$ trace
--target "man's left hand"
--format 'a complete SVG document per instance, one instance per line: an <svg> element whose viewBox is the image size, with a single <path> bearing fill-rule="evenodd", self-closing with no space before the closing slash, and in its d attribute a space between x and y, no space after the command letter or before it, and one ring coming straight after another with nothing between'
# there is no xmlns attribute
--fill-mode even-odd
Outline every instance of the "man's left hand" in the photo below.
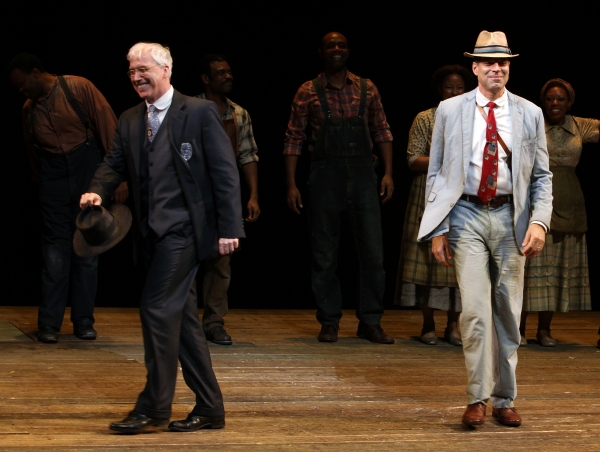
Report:
<svg viewBox="0 0 600 452"><path fill-rule="evenodd" d="M394 183L393 179L391 175L384 175L382 179L381 184L380 196L383 196L382 203L384 204L390 200L392 196L394 189Z"/></svg>
<svg viewBox="0 0 600 452"><path fill-rule="evenodd" d="M532 258L538 255L542 250L545 243L546 235L546 231L541 225L533 223L529 225L525 238L522 244L523 249L523 253L527 258Z"/></svg>
<svg viewBox="0 0 600 452"><path fill-rule="evenodd" d="M220 238L218 242L219 253L223 255L230 254L239 246L239 239L235 238L234 239L228 238Z"/></svg>
<svg viewBox="0 0 600 452"><path fill-rule="evenodd" d="M245 221L250 222L255 222L258 218L261 212L260 209L259 205L257 200L253 198L250 198L247 204L247 208L248 214L246 218L245 217Z"/></svg>
<svg viewBox="0 0 600 452"><path fill-rule="evenodd" d="M119 185L115 191L113 198L114 203L119 203L124 204L127 199L129 195L128 187L127 182L124 181Z"/></svg>

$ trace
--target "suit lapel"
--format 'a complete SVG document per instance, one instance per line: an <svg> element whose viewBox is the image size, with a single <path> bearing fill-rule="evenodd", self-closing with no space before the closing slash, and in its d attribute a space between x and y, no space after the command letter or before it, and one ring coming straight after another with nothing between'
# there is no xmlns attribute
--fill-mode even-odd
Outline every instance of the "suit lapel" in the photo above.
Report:
<svg viewBox="0 0 600 452"><path fill-rule="evenodd" d="M130 142L131 155L134 163L136 174L140 174L140 155L145 137L146 127L145 128L146 120L146 107L145 102L138 105L138 109L135 114L130 125L130 136L131 144Z"/></svg>
<svg viewBox="0 0 600 452"><path fill-rule="evenodd" d="M515 100L514 96L508 91L509 109L511 117L512 133L512 169L511 171L512 175L513 187L517 186L520 160L521 155L520 151L522 146L523 132L523 109Z"/></svg>
<svg viewBox="0 0 600 452"><path fill-rule="evenodd" d="M473 143L473 137L474 117L476 105L475 96L475 90L473 90L465 96L463 100L463 104L461 110L461 117L463 153L463 177L466 179L470 163Z"/></svg>
<svg viewBox="0 0 600 452"><path fill-rule="evenodd" d="M187 115L184 110L185 108L185 103L182 95L178 92L174 91L172 103L168 111L168 120L169 143L173 150L177 153L179 158L181 158L178 147L182 141L182 137L181 135L186 125Z"/></svg>
<svg viewBox="0 0 600 452"><path fill-rule="evenodd" d="M168 111L168 123L167 123L169 139L169 145L172 155L175 167L181 179L193 185L196 185L188 162L182 156L180 152L180 147L183 141L191 138L184 134L188 117L184 97L178 91L174 91L173 101Z"/></svg>

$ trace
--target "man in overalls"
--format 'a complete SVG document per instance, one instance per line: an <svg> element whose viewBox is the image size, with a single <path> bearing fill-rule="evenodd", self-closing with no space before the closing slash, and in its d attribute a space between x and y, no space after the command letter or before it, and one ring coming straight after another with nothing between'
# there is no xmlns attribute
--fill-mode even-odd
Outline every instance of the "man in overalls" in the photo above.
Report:
<svg viewBox="0 0 600 452"><path fill-rule="evenodd" d="M392 138L377 88L370 80L361 78L349 72L346 67L349 51L347 40L341 33L331 32L323 37L319 54L325 64L325 71L316 78L303 84L297 92L292 104L284 148L287 194L287 203L291 210L299 214L303 204L295 179L296 166L306 134L305 129L309 121L311 128L308 148L312 155L311 171L308 183L311 197L310 210L313 261L312 270L312 286L317 304L317 320L323 325L317 339L321 342L337 342L342 303L340 283L336 275L342 213L346 212L357 248L360 269L359 286L359 304L356 314L359 320L357 336L378 343L391 344L395 341L382 330L380 323L383 312L383 297L385 281L380 211L377 193L377 178L373 168L372 142L377 143L384 171L380 192L383 204L391 198L394 187L392 175Z"/></svg>
<svg viewBox="0 0 600 452"><path fill-rule="evenodd" d="M73 252L73 236L76 229L75 220L79 212L79 197L88 187L97 165L101 162L106 150L110 149L117 121L112 109L100 91L88 79L68 75L59 77L46 71L37 57L30 54L18 54L9 64L9 80L27 99L23 107L22 115L25 144L32 170L32 178L39 186L42 228L42 298L38 313L38 341L45 343L57 343L67 304L71 302L71 318L74 334L81 340L95 340L98 334L93 327L95 320L93 315L97 285L98 256L81 258ZM122 204L128 197L127 183L123 182L115 192L113 200Z"/></svg>

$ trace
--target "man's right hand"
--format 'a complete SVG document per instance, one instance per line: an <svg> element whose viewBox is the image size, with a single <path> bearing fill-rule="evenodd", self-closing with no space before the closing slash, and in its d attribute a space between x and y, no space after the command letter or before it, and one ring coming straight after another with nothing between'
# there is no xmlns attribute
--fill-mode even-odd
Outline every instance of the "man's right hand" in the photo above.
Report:
<svg viewBox="0 0 600 452"><path fill-rule="evenodd" d="M446 267L450 267L451 265L449 261L452 259L452 256L449 244L445 233L441 235L432 238L432 251L437 261Z"/></svg>
<svg viewBox="0 0 600 452"><path fill-rule="evenodd" d="M80 208L83 209L89 206L97 205L101 205L102 201L101 197L98 194L94 193L85 193L81 196L80 201Z"/></svg>
<svg viewBox="0 0 600 452"><path fill-rule="evenodd" d="M295 184L287 189L287 195L286 200L289 208L296 213L300 215L300 210L303 206L302 202L301 195Z"/></svg>

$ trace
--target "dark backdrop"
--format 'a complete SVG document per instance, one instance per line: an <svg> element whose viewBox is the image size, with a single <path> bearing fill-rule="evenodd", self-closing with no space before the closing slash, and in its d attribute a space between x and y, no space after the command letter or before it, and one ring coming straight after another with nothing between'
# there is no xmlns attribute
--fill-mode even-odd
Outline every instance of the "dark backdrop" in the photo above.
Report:
<svg viewBox="0 0 600 452"><path fill-rule="evenodd" d="M314 304L310 288L310 253L306 212L297 217L285 206L282 147L291 100L301 83L316 76L322 68L316 52L322 35L335 30L347 35L351 51L348 67L353 72L372 79L379 88L395 141L394 177L396 189L393 200L382 208L387 282L385 306L392 309L401 234L411 176L406 164L405 149L409 127L415 115L437 103L428 86L432 72L440 65L458 63L468 66L470 61L461 54L472 49L481 29L505 31L513 52L522 55L513 61L508 89L538 104L539 90L547 78L560 77L572 82L578 95L572 113L586 117L600 117L597 60L598 30L596 14L576 21L565 11L554 10L527 12L507 6L502 9L486 10L480 2L460 2L460 7L423 5L406 8L390 2L365 3L361 8L349 8L347 3L278 3L274 9L223 2L217 7L204 8L174 1L157 11L148 4L109 9L95 2L64 10L55 5L39 12L23 9L6 10L2 20L2 45L0 57L3 68L16 53L29 52L39 56L50 73L79 75L90 79L106 97L117 115L140 102L125 74L127 49L137 41L157 41L170 47L174 60L172 83L181 93L195 95L201 90L197 61L205 53L224 52L235 73L234 89L230 97L250 112L259 149L259 188L262 213L257 223L248 225L242 252L234 254L230 307L312 308ZM1 84L3 155L1 169L3 210L1 257L1 305L37 305L40 288L39 224L36 188L30 181L21 135L20 112L24 100L6 80ZM100 258L98 306L136 306L135 276L128 239ZM586 145L577 170L586 196L590 227L588 235L592 295L597 287L595 279L600 273L595 256L600 247L596 232L594 191L598 165L598 145ZM350 234L345 230L339 270L349 308L356 302L356 260ZM299 186L306 196L305 183L309 158L301 157L298 174Z"/></svg>

